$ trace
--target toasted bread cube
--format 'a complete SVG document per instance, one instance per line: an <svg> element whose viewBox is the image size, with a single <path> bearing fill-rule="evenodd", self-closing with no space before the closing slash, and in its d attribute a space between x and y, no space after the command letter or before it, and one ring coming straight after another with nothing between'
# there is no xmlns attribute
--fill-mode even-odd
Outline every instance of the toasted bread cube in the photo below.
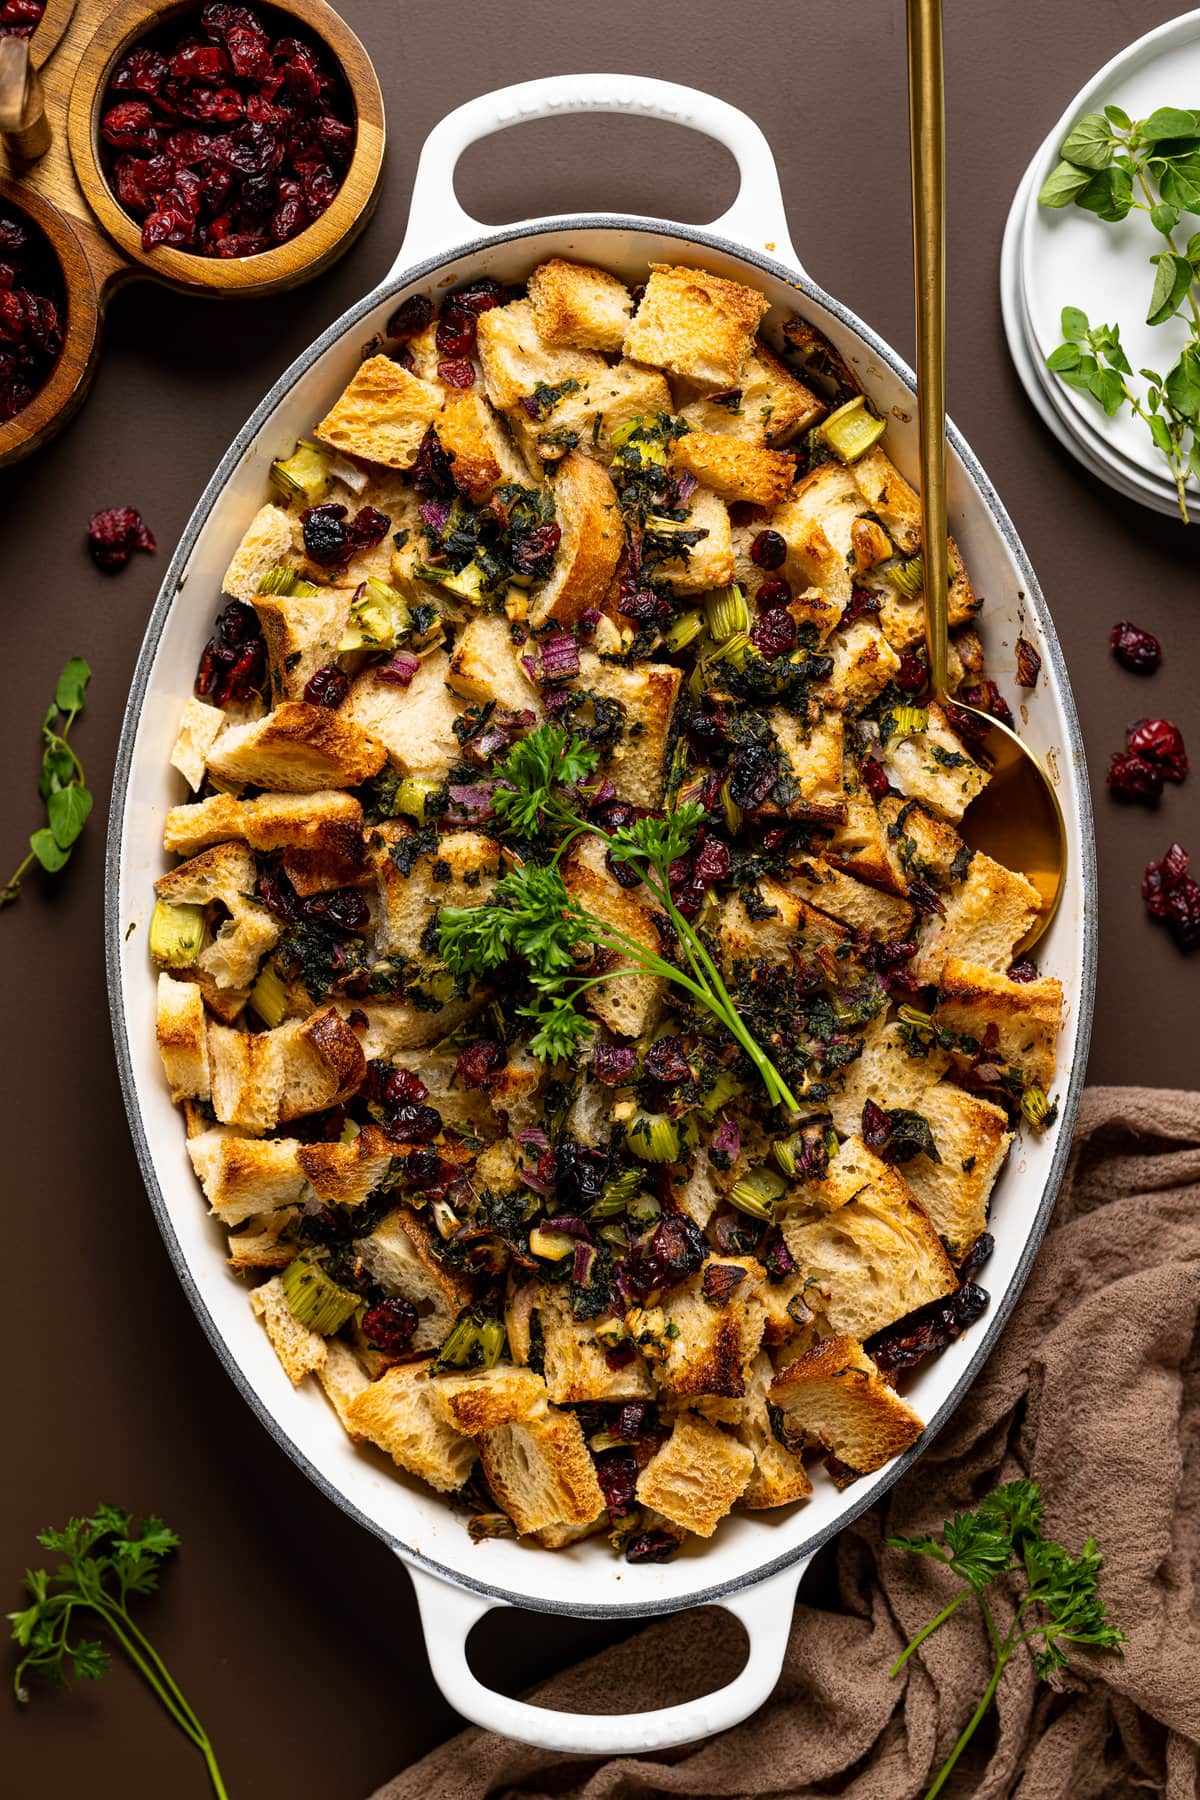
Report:
<svg viewBox="0 0 1200 1800"><path fill-rule="evenodd" d="M754 346L756 329L770 305L760 292L700 269L654 264L641 303L624 336L625 356L663 369L708 390L734 387Z"/></svg>
<svg viewBox="0 0 1200 1800"><path fill-rule="evenodd" d="M723 500L709 489L699 486L694 492L681 530L704 530L705 536L677 557L660 563L658 571L677 595L701 593L732 583L735 574L729 513Z"/></svg>
<svg viewBox="0 0 1200 1800"><path fill-rule="evenodd" d="M1007 869L982 852L974 853L964 882L944 898L945 913L924 915L920 931L917 953L909 967L920 982L936 983L949 957L963 959L997 974L1009 968L1019 944L1041 912L1040 892L1022 874Z"/></svg>
<svg viewBox="0 0 1200 1800"><path fill-rule="evenodd" d="M986 1227L989 1197L1013 1139L1004 1111L991 1103L944 1081L928 1088L921 1097L919 1110L928 1123L941 1159L938 1163L921 1153L904 1165L904 1178L924 1209L954 1262L958 1263Z"/></svg>
<svg viewBox="0 0 1200 1800"><path fill-rule="evenodd" d="M909 556L920 549L922 520L919 496L901 474L882 447L877 443L854 462L854 471L865 505L884 527L900 552Z"/></svg>
<svg viewBox="0 0 1200 1800"><path fill-rule="evenodd" d="M419 1354L440 1348L461 1309L471 1300L471 1284L436 1257L428 1227L411 1207L399 1206L387 1213L369 1234L355 1240L354 1250L373 1280L389 1295L407 1299L418 1311L418 1323L410 1349Z"/></svg>
<svg viewBox="0 0 1200 1800"><path fill-rule="evenodd" d="M355 1207L361 1205L384 1183L390 1172L396 1146L378 1127L367 1123L350 1142L326 1141L300 1144L296 1152L298 1166L323 1204Z"/></svg>
<svg viewBox="0 0 1200 1800"><path fill-rule="evenodd" d="M320 1369L326 1360L327 1348L325 1338L305 1326L292 1313L285 1298L282 1279L275 1276L250 1293L249 1300L252 1309L263 1325L273 1350L293 1386L298 1386L306 1375Z"/></svg>
<svg viewBox="0 0 1200 1800"><path fill-rule="evenodd" d="M833 669L828 685L830 703L849 711L860 711L879 695L900 669L900 659L883 632L873 620L862 617L843 630L835 631L822 647L833 658Z"/></svg>
<svg viewBox="0 0 1200 1800"><path fill-rule="evenodd" d="M405 774L441 781L461 759L461 746L452 728L462 709L446 685L450 662L444 651L438 650L423 658L408 688L378 681L369 667L355 681L338 715L354 723L385 749L388 758Z"/></svg>
<svg viewBox="0 0 1200 1800"><path fill-rule="evenodd" d="M529 617L535 627L552 620L571 625L590 607L598 608L605 598L625 540L615 488L605 470L590 458L574 451L564 457L554 483L555 513L562 533L552 573L533 599Z"/></svg>
<svg viewBox="0 0 1200 1800"><path fill-rule="evenodd" d="M297 1160L298 1140L287 1138L256 1139L240 1137L216 1127L187 1140L188 1153L212 1212L230 1227L262 1213L297 1204L303 1195L307 1179Z"/></svg>
<svg viewBox="0 0 1200 1800"><path fill-rule="evenodd" d="M545 344L612 353L620 351L632 311L632 297L623 283L603 269L553 258L536 267L528 282L529 300L539 335Z"/></svg>
<svg viewBox="0 0 1200 1800"><path fill-rule="evenodd" d="M662 1342L662 1359L654 1367L659 1386L674 1395L721 1395L737 1398L745 1394L748 1370L761 1344L766 1318L758 1294L764 1278L762 1266L752 1257L709 1255L698 1272L663 1296L662 1303L667 1315L667 1335ZM709 1279L711 1299L705 1291L706 1275Z"/></svg>
<svg viewBox="0 0 1200 1800"><path fill-rule="evenodd" d="M346 586L325 588L318 596L312 598L265 595L257 595L254 602L267 652L273 700L302 700L309 679L318 668L332 661L348 624L355 588Z"/></svg>
<svg viewBox="0 0 1200 1800"><path fill-rule="evenodd" d="M321 1386L343 1427L355 1441L362 1441L360 1432L353 1425L350 1415L350 1406L370 1385L370 1379L350 1346L338 1339L326 1339L326 1360L316 1372Z"/></svg>
<svg viewBox="0 0 1200 1800"><path fill-rule="evenodd" d="M299 526L297 518L279 506L268 504L260 509L247 529L225 573L221 589L226 595L250 604L255 604L262 579L275 564L292 562L299 542Z"/></svg>
<svg viewBox="0 0 1200 1800"><path fill-rule="evenodd" d="M203 801L169 809L164 830L164 849L182 856L191 856L213 844L236 838L261 851L296 849L354 858L361 855L362 806L351 794L331 790L307 794L264 794L245 801L220 793Z"/></svg>
<svg viewBox="0 0 1200 1800"><path fill-rule="evenodd" d="M287 700L261 720L225 730L209 755L209 772L230 782L248 783L282 792L309 793L339 786L355 787L379 771L386 760L386 749L366 734L344 711Z"/></svg>
<svg viewBox="0 0 1200 1800"><path fill-rule="evenodd" d="M243 1227L231 1229L227 1239L227 1264L235 1274L245 1274L267 1270L278 1271L285 1269L296 1256L297 1245L281 1236L286 1223L295 1216L296 1208L285 1208L269 1214L252 1216Z"/></svg>
<svg viewBox="0 0 1200 1800"><path fill-rule="evenodd" d="M436 1397L436 1382L429 1379L429 1361L396 1364L352 1399L345 1408L345 1421L349 1429L385 1451L397 1465L418 1477L440 1492L453 1492L465 1483L478 1453L472 1440L460 1434L448 1423Z"/></svg>
<svg viewBox="0 0 1200 1800"><path fill-rule="evenodd" d="M677 1419L670 1437L643 1468L637 1484L638 1501L657 1510L675 1524L707 1539L745 1491L754 1469L754 1452L733 1436L694 1414L683 1414Z"/></svg>
<svg viewBox="0 0 1200 1800"><path fill-rule="evenodd" d="M221 1123L240 1125L255 1133L271 1130L275 1125L339 1104L358 1088L365 1072L365 1058L353 1030L332 1006L301 1020L289 1020L273 1030L261 1033L238 1032L221 1025L210 1025L208 1037L214 1112Z"/></svg>
<svg viewBox="0 0 1200 1800"><path fill-rule="evenodd" d="M927 727L911 735L893 738L883 751L882 759L893 785L910 798L915 798L944 820L957 821L990 780L990 774L971 758L952 730L942 709L933 701L929 704Z"/></svg>
<svg viewBox="0 0 1200 1800"><path fill-rule="evenodd" d="M443 1006L429 1010L409 1001L352 1000L339 998L335 1003L346 1018L352 1013L361 1013L367 1020L365 1029L360 1029L360 1040L367 1059L394 1060L403 1053L436 1044L461 1025L478 1010L479 1002L471 998L452 1000Z"/></svg>
<svg viewBox="0 0 1200 1800"><path fill-rule="evenodd" d="M794 458L754 443L725 434L694 429L675 443L672 454L676 464L696 476L697 480L726 501L746 501L772 510L787 498L795 478L796 466Z"/></svg>
<svg viewBox="0 0 1200 1800"><path fill-rule="evenodd" d="M746 1396L741 1400L697 1401L697 1410L713 1424L731 1425L738 1439L754 1454L754 1470L740 1499L748 1510L768 1510L807 1497L813 1489L801 1458L781 1444L774 1433L767 1407L767 1394L776 1372L769 1356L760 1351L750 1371Z"/></svg>
<svg viewBox="0 0 1200 1800"><path fill-rule="evenodd" d="M790 1433L819 1445L858 1474L872 1473L916 1441L924 1427L919 1415L887 1385L860 1343L848 1335L828 1336L778 1374L770 1386L769 1399L784 1415Z"/></svg>
<svg viewBox="0 0 1200 1800"><path fill-rule="evenodd" d="M908 1047L905 1029L899 1021L889 1021L882 1012L864 1028L862 1053L840 1073L841 1088L833 1093L828 1101L835 1129L847 1139L860 1130L863 1106L869 1098L886 1110L897 1108L923 1113L926 1093L939 1081L951 1062L947 1053L932 1043L923 1054L913 1054ZM834 1169L845 1160L841 1154L831 1165Z"/></svg>
<svg viewBox="0 0 1200 1800"><path fill-rule="evenodd" d="M924 598L920 589L915 596L903 593L882 576L877 576L873 570L866 583L881 600L880 623L889 641L898 652L912 649L921 644L924 637ZM950 564L952 571L948 601L948 621L952 629L969 625L979 612L982 602L975 594L957 545L951 537L949 541ZM955 661L952 641L951 668Z"/></svg>
<svg viewBox="0 0 1200 1800"><path fill-rule="evenodd" d="M545 466L573 450L608 465L615 454L613 439L622 428L672 410L671 390L660 372L624 360L591 374L575 389L566 390L541 416L533 417L522 404L508 415L511 428L529 462ZM539 397L535 389L532 399L536 410Z"/></svg>
<svg viewBox="0 0 1200 1800"><path fill-rule="evenodd" d="M204 781L208 753L226 724L225 715L220 708L210 706L193 696L188 699L181 713L177 738L169 759L172 766L182 773L193 791L198 790Z"/></svg>
<svg viewBox="0 0 1200 1800"><path fill-rule="evenodd" d="M443 907L470 907L482 902L494 887L499 874L499 849L495 840L469 830L444 833L433 848L412 858L402 854L411 833L398 822L382 825L371 834L367 854L378 880L381 905L377 922L376 949L381 958L397 955L414 962L430 954L427 940Z"/></svg>
<svg viewBox="0 0 1200 1800"><path fill-rule="evenodd" d="M608 1515L606 1507L591 1522L584 1524L557 1523L543 1528L531 1534L534 1542L547 1549L560 1549L596 1533L608 1523Z"/></svg>
<svg viewBox="0 0 1200 1800"><path fill-rule="evenodd" d="M188 1098L206 1099L210 1096L211 1077L204 1003L200 990L194 983L176 980L164 971L158 978L156 1036L173 1102Z"/></svg>
<svg viewBox="0 0 1200 1800"><path fill-rule="evenodd" d="M680 1210L687 1213L701 1229L705 1230L717 1209L729 1184L732 1171L719 1171L704 1147L699 1147L692 1153L685 1181L673 1189Z"/></svg>
<svg viewBox="0 0 1200 1800"><path fill-rule="evenodd" d="M820 857L812 856L793 864L788 873L787 886L809 903L853 930L866 930L876 942L903 942L913 924L914 910L907 901L880 891L835 868Z"/></svg>
<svg viewBox="0 0 1200 1800"><path fill-rule="evenodd" d="M436 1399L449 1423L457 1430L473 1438L515 1423L527 1423L546 1418L549 1412L547 1386L542 1376L527 1368L518 1368L502 1363L489 1370L458 1375L451 1373L439 1377L436 1382Z"/></svg>
<svg viewBox="0 0 1200 1800"><path fill-rule="evenodd" d="M767 715L779 751L781 776L794 785L795 795L779 808L790 818L810 818L817 822L835 822L843 816L845 801L844 774L844 725L841 713L831 710L820 710L809 724L782 707L775 707Z"/></svg>
<svg viewBox="0 0 1200 1800"><path fill-rule="evenodd" d="M436 426L439 441L452 458L455 484L476 504L484 503L497 485L507 482L529 487L535 480L502 421L478 392L469 390L449 394L443 403Z"/></svg>
<svg viewBox="0 0 1200 1800"><path fill-rule="evenodd" d="M538 390L561 389L566 382L574 380L580 390L608 375L608 364L594 351L547 344L538 330L534 309L530 300L519 300L485 311L478 319L478 351L489 401L502 412L511 413ZM554 424L555 407L548 410L546 425Z"/></svg>
<svg viewBox="0 0 1200 1800"><path fill-rule="evenodd" d="M835 866L884 891L906 896L909 885L897 865L893 849L875 804L866 787L854 756L843 751L844 819L833 824L822 846L825 859Z"/></svg>
<svg viewBox="0 0 1200 1800"><path fill-rule="evenodd" d="M650 908L638 899L635 892L622 888L605 866L604 844L592 832L581 837L569 853L563 873L568 893L583 908L656 954L661 954L660 938ZM662 1009L665 981L636 967L621 956L614 964L615 976L588 991L587 1006L614 1035L637 1038L652 1026Z"/></svg>
<svg viewBox="0 0 1200 1800"><path fill-rule="evenodd" d="M276 946L283 929L273 914L253 897L258 880L254 855L244 844L223 843L202 852L155 881L156 894L170 905L205 905L220 901L224 914L211 940L201 949L195 967L220 990L244 991L253 983L261 958Z"/></svg>
<svg viewBox="0 0 1200 1800"><path fill-rule="evenodd" d="M890 793L878 802L879 818L886 828L894 865L899 876L905 880L924 879L941 888L956 886L967 874L972 854L952 826L928 811L914 800L904 800Z"/></svg>
<svg viewBox="0 0 1200 1800"><path fill-rule="evenodd" d="M364 361L332 409L315 428L315 435L325 443L348 454L405 470L413 465L426 430L436 421L442 405L443 390L404 369L400 364L381 354Z"/></svg>
<svg viewBox="0 0 1200 1800"><path fill-rule="evenodd" d="M865 508L853 469L833 460L819 465L795 485L790 499L773 515L770 527L784 538L788 552L780 572L795 588L815 584L838 609L839 615L850 602L854 583L853 562L853 530L855 522Z"/></svg>
<svg viewBox="0 0 1200 1800"><path fill-rule="evenodd" d="M667 768L667 751L673 711L683 672L671 664L641 663L632 668L603 660L593 651L583 651L575 687L619 705L622 715L622 734L602 758L603 773L612 781L620 799L652 809L660 804Z"/></svg>
<svg viewBox="0 0 1200 1800"><path fill-rule="evenodd" d="M487 1094L490 1107L500 1126L514 1132L539 1124L541 1102L549 1077L549 1066L531 1055L526 1049L518 1047L509 1056L507 1063L490 1077Z"/></svg>
<svg viewBox="0 0 1200 1800"><path fill-rule="evenodd" d="M727 896L721 908L718 936L722 963L727 971L733 971L738 964L762 960L790 965L794 961L816 962L826 969L831 978L837 976L837 952L851 935L845 926L810 906L788 887L768 876L756 883L757 902L752 915L740 894Z"/></svg>
<svg viewBox="0 0 1200 1800"><path fill-rule="evenodd" d="M933 1017L938 1026L984 1043L991 1026L997 1035L994 1060L1018 1070L1026 1087L1034 1084L1049 1092L1055 1072L1057 1038L1062 1022L1063 996L1061 983L1053 977L1020 984L976 963L949 956L942 966L938 998Z"/></svg>
<svg viewBox="0 0 1200 1800"><path fill-rule="evenodd" d="M491 1490L521 1536L555 1527L591 1526L603 1509L604 1501L577 1415L549 1408L543 1416L508 1423L485 1433L479 1441L480 1460Z"/></svg>
<svg viewBox="0 0 1200 1800"><path fill-rule="evenodd" d="M506 620L498 615L485 615L470 619L458 635L450 658L446 682L454 691L469 701L484 704L493 703L500 708L514 712L530 711L538 721L544 713L541 698L522 666Z"/></svg>
<svg viewBox="0 0 1200 1800"><path fill-rule="evenodd" d="M593 1320L577 1320L572 1314L569 1297L563 1288L539 1284L533 1287L530 1304L539 1319L544 1347L544 1375L549 1399L557 1404L628 1400L652 1397L653 1387L648 1367L640 1354L617 1370L609 1367Z"/></svg>
<svg viewBox="0 0 1200 1800"><path fill-rule="evenodd" d="M693 430L718 432L750 442L780 448L793 440L799 433L817 422L826 409L825 404L791 372L765 344L758 342L740 372L736 389L713 395L703 395L683 407L681 415Z"/></svg>
<svg viewBox="0 0 1200 1800"><path fill-rule="evenodd" d="M914 1310L955 1290L957 1278L930 1220L897 1170L873 1157L859 1149L856 1160L870 1159L868 1181L849 1199L829 1212L801 1206L784 1214L783 1233L787 1247L807 1281L806 1298L823 1313L833 1330L864 1339ZM836 1183L846 1146L832 1162L831 1177Z"/></svg>

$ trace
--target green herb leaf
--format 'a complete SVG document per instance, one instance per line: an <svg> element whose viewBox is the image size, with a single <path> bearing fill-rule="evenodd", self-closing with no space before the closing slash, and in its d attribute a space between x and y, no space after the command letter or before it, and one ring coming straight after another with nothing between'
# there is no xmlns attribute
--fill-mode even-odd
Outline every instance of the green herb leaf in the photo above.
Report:
<svg viewBox="0 0 1200 1800"><path fill-rule="evenodd" d="M1089 380L1089 390L1101 404L1108 416L1114 416L1120 409L1123 397L1123 389L1119 373L1110 369L1096 370Z"/></svg>
<svg viewBox="0 0 1200 1800"><path fill-rule="evenodd" d="M69 659L58 679L54 703L46 710L41 727L43 750L37 790L47 810L49 825L34 832L29 840L30 849L0 893L0 909L18 899L24 875L35 862L50 874L60 871L69 859L70 851L92 809L92 797L85 784L82 766L66 739L75 717L82 708L90 671L82 657Z"/></svg>
<svg viewBox="0 0 1200 1800"><path fill-rule="evenodd" d="M1166 235L1170 235L1179 223L1180 215L1178 208L1160 202L1153 206L1150 213L1151 221L1157 230Z"/></svg>
<svg viewBox="0 0 1200 1800"><path fill-rule="evenodd" d="M1165 161L1159 173L1159 190L1162 201L1189 212L1200 210L1200 155L1190 154L1185 156L1171 158Z"/></svg>
<svg viewBox="0 0 1200 1800"><path fill-rule="evenodd" d="M1057 347L1046 358L1047 367L1054 372L1063 373L1077 368L1082 355L1077 344L1067 343Z"/></svg>
<svg viewBox="0 0 1200 1800"><path fill-rule="evenodd" d="M1156 109L1141 125L1140 136L1145 142L1156 143L1169 139L1200 139L1200 115L1193 111L1169 107Z"/></svg>
<svg viewBox="0 0 1200 1800"><path fill-rule="evenodd" d="M70 858L70 849L59 846L51 829L42 827L30 837L29 841L31 849L41 867L52 873L59 871Z"/></svg>
<svg viewBox="0 0 1200 1800"><path fill-rule="evenodd" d="M1069 164L1092 170L1104 170L1111 164L1118 142L1109 123L1102 113L1096 112L1085 116L1077 123L1061 146L1060 154Z"/></svg>
<svg viewBox="0 0 1200 1800"><path fill-rule="evenodd" d="M43 754L42 769L39 781L39 796L47 802L51 794L73 781L75 777L76 767L73 755L67 746L56 738L46 748Z"/></svg>
<svg viewBox="0 0 1200 1800"><path fill-rule="evenodd" d="M84 705L84 695L91 673L89 666L83 658L73 657L68 661L58 679L55 695L56 706L63 713L77 712Z"/></svg>
<svg viewBox="0 0 1200 1800"><path fill-rule="evenodd" d="M1146 322L1151 325L1161 324L1174 315L1186 297L1193 278L1192 265L1188 260L1172 252L1165 252L1151 259L1157 264L1156 278Z"/></svg>
<svg viewBox="0 0 1200 1800"><path fill-rule="evenodd" d="M1081 344L1087 339L1090 327L1087 314L1077 307L1065 306L1061 314L1061 328L1064 339L1069 343Z"/></svg>
<svg viewBox="0 0 1200 1800"><path fill-rule="evenodd" d="M1193 344L1183 351L1175 365L1168 372L1164 380L1163 391L1170 404L1180 415L1193 422L1200 418L1200 345Z"/></svg>
<svg viewBox="0 0 1200 1800"><path fill-rule="evenodd" d="M78 784L57 789L48 797L47 810L54 839L61 849L68 849L76 841L92 809L92 795Z"/></svg>
<svg viewBox="0 0 1200 1800"><path fill-rule="evenodd" d="M1104 106L1104 116L1112 124L1122 129L1127 130L1132 126L1132 119L1119 107L1113 104Z"/></svg>
<svg viewBox="0 0 1200 1800"><path fill-rule="evenodd" d="M1043 183L1038 196L1038 204L1050 208L1061 208L1069 205L1089 182L1092 173L1087 169L1080 168L1062 159L1054 168Z"/></svg>
<svg viewBox="0 0 1200 1800"><path fill-rule="evenodd" d="M1098 170L1076 197L1076 204L1109 222L1118 222L1126 217L1133 203L1133 187L1131 174L1123 167L1109 167Z"/></svg>

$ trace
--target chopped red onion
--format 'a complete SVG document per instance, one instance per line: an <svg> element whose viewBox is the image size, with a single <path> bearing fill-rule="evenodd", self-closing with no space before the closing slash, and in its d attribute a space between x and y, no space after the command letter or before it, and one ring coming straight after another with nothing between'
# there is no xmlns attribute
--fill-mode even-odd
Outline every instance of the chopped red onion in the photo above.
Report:
<svg viewBox="0 0 1200 1800"><path fill-rule="evenodd" d="M586 1286L591 1279L593 1269L598 1253L596 1248L592 1243L578 1242L574 1252L573 1281L580 1286Z"/></svg>
<svg viewBox="0 0 1200 1800"><path fill-rule="evenodd" d="M495 816L493 802L496 783L484 783L479 785L451 784L448 790L451 814L457 820L469 823L481 823Z"/></svg>
<svg viewBox="0 0 1200 1800"><path fill-rule="evenodd" d="M409 687L421 667L421 660L411 652L401 650L395 653L387 663L377 668L375 672L375 680L382 683Z"/></svg>
<svg viewBox="0 0 1200 1800"><path fill-rule="evenodd" d="M593 1074L597 1080L607 1085L619 1086L628 1082L636 1065L637 1053L633 1046L615 1045L597 1045L593 1053Z"/></svg>
<svg viewBox="0 0 1200 1800"><path fill-rule="evenodd" d="M722 1117L721 1122L711 1141L710 1149L727 1156L731 1161L739 1155L741 1146L740 1141L740 1128L733 1118Z"/></svg>

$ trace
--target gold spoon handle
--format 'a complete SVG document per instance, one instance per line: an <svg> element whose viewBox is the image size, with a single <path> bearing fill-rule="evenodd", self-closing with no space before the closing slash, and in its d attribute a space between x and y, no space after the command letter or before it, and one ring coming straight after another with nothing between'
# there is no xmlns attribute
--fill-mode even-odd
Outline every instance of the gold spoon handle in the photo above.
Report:
<svg viewBox="0 0 1200 1800"><path fill-rule="evenodd" d="M917 352L918 404L924 565L925 629L932 690L941 699L948 691L949 586L947 534L945 395L945 147L941 0L907 0L908 65Z"/></svg>

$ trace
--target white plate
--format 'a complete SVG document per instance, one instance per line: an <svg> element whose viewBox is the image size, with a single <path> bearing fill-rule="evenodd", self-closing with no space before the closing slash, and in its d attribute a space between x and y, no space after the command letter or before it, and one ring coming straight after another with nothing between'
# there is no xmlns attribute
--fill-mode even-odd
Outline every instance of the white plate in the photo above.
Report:
<svg viewBox="0 0 1200 1800"><path fill-rule="evenodd" d="M1167 515L1178 516L1176 489L1149 448L1150 467L1144 468L1112 441L1111 422L1097 405L1053 378L1045 366L1045 353L1032 337L1021 274L1023 239L1029 210L1036 212L1036 193L1044 177L1042 148L1029 167L1016 192L1006 225L1001 260L1001 307L1011 356L1029 399L1055 438L1093 475L1128 498ZM1058 126L1047 142L1052 157L1065 133L1066 127ZM1188 497L1189 518L1200 523L1200 496ZM1057 330L1050 348L1059 341Z"/></svg>

